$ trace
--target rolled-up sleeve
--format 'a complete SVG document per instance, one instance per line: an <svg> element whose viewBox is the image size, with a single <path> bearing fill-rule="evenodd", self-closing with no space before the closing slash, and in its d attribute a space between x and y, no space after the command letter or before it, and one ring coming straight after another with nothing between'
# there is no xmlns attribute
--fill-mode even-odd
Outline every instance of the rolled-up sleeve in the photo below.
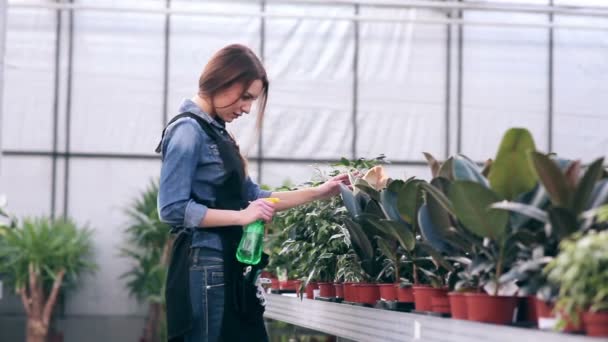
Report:
<svg viewBox="0 0 608 342"><path fill-rule="evenodd" d="M253 201L260 198L269 198L272 192L271 191L263 190L255 183L253 182L249 176L248 175L245 181L245 186L247 198L248 201Z"/></svg>
<svg viewBox="0 0 608 342"><path fill-rule="evenodd" d="M158 209L160 220L165 223L175 227L198 227L207 212L207 207L194 201L191 197L191 191L193 179L200 156L201 150L201 144L199 136L201 133L197 123L191 119L183 119L176 122L166 133L163 143L163 159L161 170L158 203Z"/></svg>

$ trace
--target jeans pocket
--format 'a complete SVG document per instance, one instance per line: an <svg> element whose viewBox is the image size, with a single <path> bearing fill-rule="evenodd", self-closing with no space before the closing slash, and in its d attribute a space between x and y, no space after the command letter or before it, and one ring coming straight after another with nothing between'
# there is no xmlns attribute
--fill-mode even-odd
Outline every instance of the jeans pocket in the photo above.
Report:
<svg viewBox="0 0 608 342"><path fill-rule="evenodd" d="M222 271L211 271L208 283L208 287L212 287L223 286L225 282L224 279L224 272Z"/></svg>

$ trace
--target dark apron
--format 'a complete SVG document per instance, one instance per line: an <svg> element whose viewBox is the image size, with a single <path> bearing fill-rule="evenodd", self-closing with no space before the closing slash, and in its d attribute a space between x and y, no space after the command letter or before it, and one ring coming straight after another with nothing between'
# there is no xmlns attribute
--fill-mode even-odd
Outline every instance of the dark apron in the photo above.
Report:
<svg viewBox="0 0 608 342"><path fill-rule="evenodd" d="M241 226L212 228L198 228L219 234L222 242L223 250L225 285L225 296L222 329L220 336L221 341L267 341L267 336L263 319L264 308L256 297L256 286L243 278L243 271L246 266L236 260L236 251L243 232ZM168 271L165 295L166 299L167 324L169 341L183 341L183 335L191 329L192 321L192 311L189 293L189 257L192 234L192 230L175 228L172 230L178 234L173 245L172 255ZM207 200L201 199L192 194L194 200L212 209L241 210L247 206L244 184L245 178L244 166L238 148L234 142L227 142L203 119L193 113L182 113L171 120L167 126L183 116L195 119L206 133L217 144L219 153L228 176L224 182L216 189L216 200L213 204ZM251 275L268 264L268 256L264 255L262 261L251 270ZM160 144L155 151L160 152Z"/></svg>

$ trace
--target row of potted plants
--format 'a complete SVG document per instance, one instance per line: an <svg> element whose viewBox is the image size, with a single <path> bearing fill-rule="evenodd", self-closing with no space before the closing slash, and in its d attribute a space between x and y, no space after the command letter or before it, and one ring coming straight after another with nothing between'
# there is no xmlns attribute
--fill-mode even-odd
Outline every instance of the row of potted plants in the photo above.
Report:
<svg viewBox="0 0 608 342"><path fill-rule="evenodd" d="M506 132L495 157L481 167L463 155L455 155L441 163L429 154L425 154L433 176L429 182L413 178L405 180L389 179L380 164L351 174L353 189L341 188L342 203L332 203L330 208L337 213L343 204L349 215L332 215L331 227L336 235L321 239L315 238L315 231L326 222L301 212L304 221L293 217L291 222L276 221L284 231L291 232L295 227L310 234L299 239L295 236L283 240L280 255L295 254L290 269L300 269L291 276L304 279L302 286L316 280L344 282L343 292L348 301L350 288L372 294L363 296L369 304L380 299L395 299L393 290L412 291L416 311L449 312L452 317L501 324L512 324L518 308L531 319L536 313L541 329L560 321L556 328L566 331L585 331L590 335L605 335L608 298L606 275L608 253L599 247L583 257L593 263L582 262L575 246L582 244L600 246L605 236L608 177L601 157L584 168L581 163L538 152L530 132L516 127ZM327 246L336 240L341 242L341 249L334 247L333 259L351 261L337 266L332 278L319 279L313 270L324 263L320 257ZM305 244L313 245L317 254L309 254Z"/></svg>

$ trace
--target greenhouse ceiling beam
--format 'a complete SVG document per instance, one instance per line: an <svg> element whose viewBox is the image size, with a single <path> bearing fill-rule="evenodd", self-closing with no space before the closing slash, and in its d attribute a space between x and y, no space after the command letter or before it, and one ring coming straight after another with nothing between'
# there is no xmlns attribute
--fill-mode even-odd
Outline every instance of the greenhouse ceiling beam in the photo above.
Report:
<svg viewBox="0 0 608 342"><path fill-rule="evenodd" d="M101 159L109 159L156 160L160 160L160 156L156 154L119 153L100 153L72 152L68 153L62 152L40 151L30 151L4 150L1 155L15 157L52 157L54 156L62 158ZM265 157L261 158L255 157L247 157L247 161L254 162L287 163L304 164L312 164L319 163L328 164L340 162L340 158L295 158ZM423 160L391 160L389 165L408 166L428 166L427 162Z"/></svg>
<svg viewBox="0 0 608 342"><path fill-rule="evenodd" d="M34 8L58 10L83 11L81 10L126 13L153 14L196 16L210 16L243 17L278 19L338 20L368 22L380 22L413 23L432 25L456 25L479 26L508 27L535 28L603 31L608 31L608 24L602 25L576 24L564 24L552 22L544 22L534 23L485 20L452 19L444 18L397 18L389 16L349 15L328 15L298 14L282 14L276 13L227 10L220 11L214 10L197 10L191 9L187 10L160 8L143 8L119 6L105 6L85 5L61 3L51 3L11 2L10 8Z"/></svg>
<svg viewBox="0 0 608 342"><path fill-rule="evenodd" d="M445 1L447 2L419 0L385 0L381 1L359 0L266 0L267 3L288 4L331 5L354 5L374 7L407 8L430 9L450 11L455 10L473 10L499 12L511 12L541 14L553 14L579 16L597 16L604 17L608 16L608 7L590 6L542 5L511 3L492 3L475 1L467 2ZM243 3L243 0L223 0L234 3Z"/></svg>

